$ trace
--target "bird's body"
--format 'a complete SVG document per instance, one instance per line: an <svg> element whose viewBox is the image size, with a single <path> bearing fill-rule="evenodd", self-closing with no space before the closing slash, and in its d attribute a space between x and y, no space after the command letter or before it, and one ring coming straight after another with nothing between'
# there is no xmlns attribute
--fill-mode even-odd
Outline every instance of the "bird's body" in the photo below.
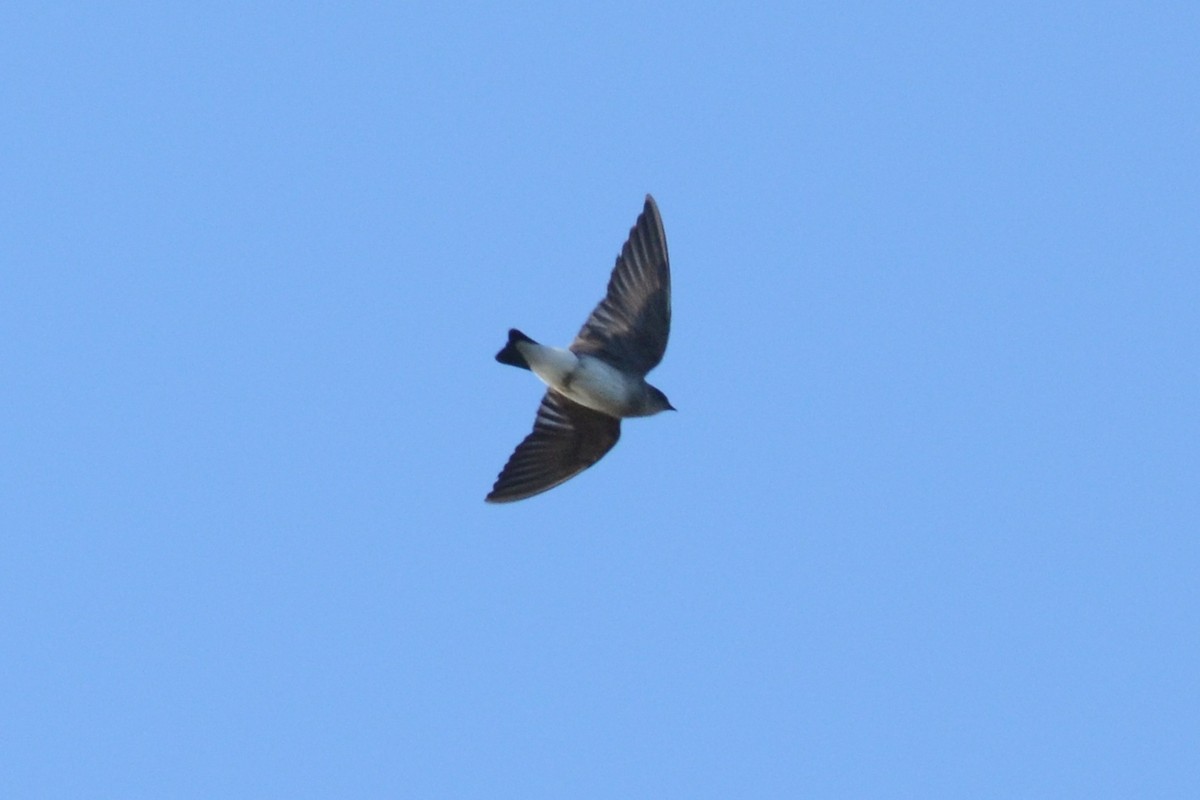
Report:
<svg viewBox="0 0 1200 800"><path fill-rule="evenodd" d="M568 349L549 347L526 339L515 344L531 370L551 389L586 407L617 418L647 416L663 409L654 407L650 399L649 386L643 379L633 376L590 354L577 355Z"/></svg>
<svg viewBox="0 0 1200 800"><path fill-rule="evenodd" d="M506 502L526 498L558 485L599 460L620 438L620 418L652 415L664 410L674 410L663 393L645 381L645 374L660 362L666 346L670 320L670 278L665 236L656 204L647 194L645 206L619 256L610 279L607 295L591 314L569 349L544 346L512 328L507 344L495 357L499 362L531 370L548 386L531 434L516 448L487 498L491 502Z"/></svg>

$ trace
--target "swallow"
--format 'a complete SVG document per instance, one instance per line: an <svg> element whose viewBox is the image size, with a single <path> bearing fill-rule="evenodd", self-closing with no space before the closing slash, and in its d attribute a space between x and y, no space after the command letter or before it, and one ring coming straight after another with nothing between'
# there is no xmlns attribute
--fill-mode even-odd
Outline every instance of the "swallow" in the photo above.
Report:
<svg viewBox="0 0 1200 800"><path fill-rule="evenodd" d="M621 250L611 274L606 293L567 349L541 345L515 328L509 331L507 344L495 355L498 362L532 371L547 386L530 433L514 450L485 500L493 503L510 502L531 497L561 484L599 461L618 442L622 418L650 416L674 408L662 391L647 382L644 377L661 362L667 345L671 315L669 258L663 225L655 200L647 194L644 207Z"/></svg>

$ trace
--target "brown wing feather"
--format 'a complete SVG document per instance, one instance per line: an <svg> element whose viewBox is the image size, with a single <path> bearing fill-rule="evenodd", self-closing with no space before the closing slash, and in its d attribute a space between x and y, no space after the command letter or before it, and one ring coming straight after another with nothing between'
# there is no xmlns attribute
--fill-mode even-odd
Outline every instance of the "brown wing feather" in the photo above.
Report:
<svg viewBox="0 0 1200 800"><path fill-rule="evenodd" d="M511 502L532 496L557 486L595 463L614 446L620 436L620 420L587 408L572 401L550 389L544 396L536 416L533 430L517 447L505 465L486 500L490 502Z"/></svg>
<svg viewBox="0 0 1200 800"><path fill-rule="evenodd" d="M573 352L596 355L624 370L643 375L661 362L667 344L671 314L669 261L664 229L656 204L651 196L647 194L643 211L632 229L612 272L605 297L593 311L570 347Z"/></svg>

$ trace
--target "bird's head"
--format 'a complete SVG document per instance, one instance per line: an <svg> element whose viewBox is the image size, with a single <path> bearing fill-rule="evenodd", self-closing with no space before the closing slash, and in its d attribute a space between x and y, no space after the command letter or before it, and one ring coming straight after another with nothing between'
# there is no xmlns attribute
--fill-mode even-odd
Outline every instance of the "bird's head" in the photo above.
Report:
<svg viewBox="0 0 1200 800"><path fill-rule="evenodd" d="M653 386L647 385L648 390L645 398L646 414L649 415L668 410L674 411L676 410L671 404L665 394L660 390Z"/></svg>

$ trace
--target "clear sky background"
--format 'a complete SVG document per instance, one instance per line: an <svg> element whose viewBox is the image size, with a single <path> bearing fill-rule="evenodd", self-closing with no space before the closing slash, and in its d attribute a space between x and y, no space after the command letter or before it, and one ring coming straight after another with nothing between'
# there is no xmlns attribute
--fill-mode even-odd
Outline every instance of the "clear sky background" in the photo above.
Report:
<svg viewBox="0 0 1200 800"><path fill-rule="evenodd" d="M8 4L0 10L0 788L3 798L1200 797L1200 11L1195 3L438 4L356 3ZM631 422L608 458L553 492L506 507L482 502L502 464L530 427L542 389L532 376L492 360L512 325L547 343L567 344L596 302L647 191L660 203L672 256L674 328L664 363L651 375L680 412Z"/></svg>

